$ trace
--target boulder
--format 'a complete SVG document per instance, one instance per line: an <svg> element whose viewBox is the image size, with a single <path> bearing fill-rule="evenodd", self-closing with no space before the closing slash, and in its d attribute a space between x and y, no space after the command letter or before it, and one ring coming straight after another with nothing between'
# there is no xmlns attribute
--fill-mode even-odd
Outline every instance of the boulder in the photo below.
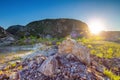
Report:
<svg viewBox="0 0 120 80"><path fill-rule="evenodd" d="M90 54L89 49L84 46L80 43L79 43L72 39L66 39L68 40L64 40L59 46L59 51L58 49L59 54L65 55L66 54L72 54L76 56L79 60L88 65L90 64Z"/></svg>
<svg viewBox="0 0 120 80"><path fill-rule="evenodd" d="M18 80L19 78L19 76L17 72L13 72L10 76L10 79L8 80Z"/></svg>
<svg viewBox="0 0 120 80"><path fill-rule="evenodd" d="M38 67L38 71L39 71L45 75L48 76L53 76L55 72L55 69L58 65L58 63L56 59L55 60L55 56L50 56L49 58L48 56L48 60L47 58L43 63L39 69Z"/></svg>

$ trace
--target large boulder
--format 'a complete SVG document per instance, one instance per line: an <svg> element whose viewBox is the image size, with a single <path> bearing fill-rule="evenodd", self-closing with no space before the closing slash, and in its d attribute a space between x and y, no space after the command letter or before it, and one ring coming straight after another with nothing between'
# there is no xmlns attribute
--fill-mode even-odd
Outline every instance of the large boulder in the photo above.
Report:
<svg viewBox="0 0 120 80"><path fill-rule="evenodd" d="M58 67L58 62L55 58L55 56L50 56L47 60L46 59L38 70L42 73L47 76L53 76L55 73L55 68Z"/></svg>
<svg viewBox="0 0 120 80"><path fill-rule="evenodd" d="M89 49L84 46L80 43L79 43L72 39L66 39L68 40L64 40L59 46L59 51L58 49L59 54L65 55L66 54L72 54L76 56L77 58L78 56L78 59L84 63L89 65L90 63L90 53Z"/></svg>

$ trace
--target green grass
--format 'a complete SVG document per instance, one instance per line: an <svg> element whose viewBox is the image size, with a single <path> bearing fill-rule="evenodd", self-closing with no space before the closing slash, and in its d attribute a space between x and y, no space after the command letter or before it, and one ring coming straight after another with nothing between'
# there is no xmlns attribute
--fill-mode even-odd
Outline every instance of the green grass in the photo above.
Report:
<svg viewBox="0 0 120 80"><path fill-rule="evenodd" d="M92 39L87 39L83 38L81 39L77 39L78 42L82 42L82 44L86 46L90 49L90 53L99 57L104 58L119 58L120 56L120 44L118 43L106 41L100 40L98 40L94 39L96 40Z"/></svg>

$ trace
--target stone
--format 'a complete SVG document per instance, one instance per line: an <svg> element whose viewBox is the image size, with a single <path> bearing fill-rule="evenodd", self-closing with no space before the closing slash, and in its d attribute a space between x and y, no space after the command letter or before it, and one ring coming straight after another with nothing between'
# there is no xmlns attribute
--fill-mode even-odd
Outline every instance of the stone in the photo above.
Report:
<svg viewBox="0 0 120 80"><path fill-rule="evenodd" d="M39 66L39 64L37 64L37 68L32 68L24 69L20 72L19 73L20 80L101 80L106 79L103 77L106 77L102 74L101 76L101 74L99 75L96 69L90 68L89 69L91 70L86 69L90 66L87 66L80 61L74 54L65 54L67 55L55 54L57 55L50 56L42 63L43 64ZM32 63L34 62L29 62L29 64ZM95 75L97 74L98 76ZM38 57L40 57L39 55Z"/></svg>
<svg viewBox="0 0 120 80"><path fill-rule="evenodd" d="M52 36L48 34L48 35L45 36L45 38L50 39L52 38Z"/></svg>
<svg viewBox="0 0 120 80"><path fill-rule="evenodd" d="M0 80L8 80L10 78L5 74L0 74Z"/></svg>
<svg viewBox="0 0 120 80"><path fill-rule="evenodd" d="M10 79L8 80L18 80L19 78L19 76L17 72L13 72L10 76Z"/></svg>
<svg viewBox="0 0 120 80"><path fill-rule="evenodd" d="M55 72L55 68L58 64L57 59L56 61L55 56L50 56L49 58L48 56L48 60L47 58L40 67L39 69L38 67L38 71L39 71L45 75L48 76L53 76Z"/></svg>
<svg viewBox="0 0 120 80"><path fill-rule="evenodd" d="M90 64L90 53L89 49L84 46L80 43L79 43L72 39L68 38L68 39L63 41L58 47L59 49L58 50L59 54L63 54L61 55L68 54L72 54L76 56L79 60L88 65Z"/></svg>

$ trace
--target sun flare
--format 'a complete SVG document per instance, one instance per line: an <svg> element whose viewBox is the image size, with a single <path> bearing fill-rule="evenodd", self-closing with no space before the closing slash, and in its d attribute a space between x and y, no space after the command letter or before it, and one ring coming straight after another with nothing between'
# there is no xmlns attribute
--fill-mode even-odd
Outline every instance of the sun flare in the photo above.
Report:
<svg viewBox="0 0 120 80"><path fill-rule="evenodd" d="M101 31L105 30L104 24L105 23L100 20L96 19L89 21L88 26L89 24L89 28L91 32L91 33L95 34L99 34Z"/></svg>

